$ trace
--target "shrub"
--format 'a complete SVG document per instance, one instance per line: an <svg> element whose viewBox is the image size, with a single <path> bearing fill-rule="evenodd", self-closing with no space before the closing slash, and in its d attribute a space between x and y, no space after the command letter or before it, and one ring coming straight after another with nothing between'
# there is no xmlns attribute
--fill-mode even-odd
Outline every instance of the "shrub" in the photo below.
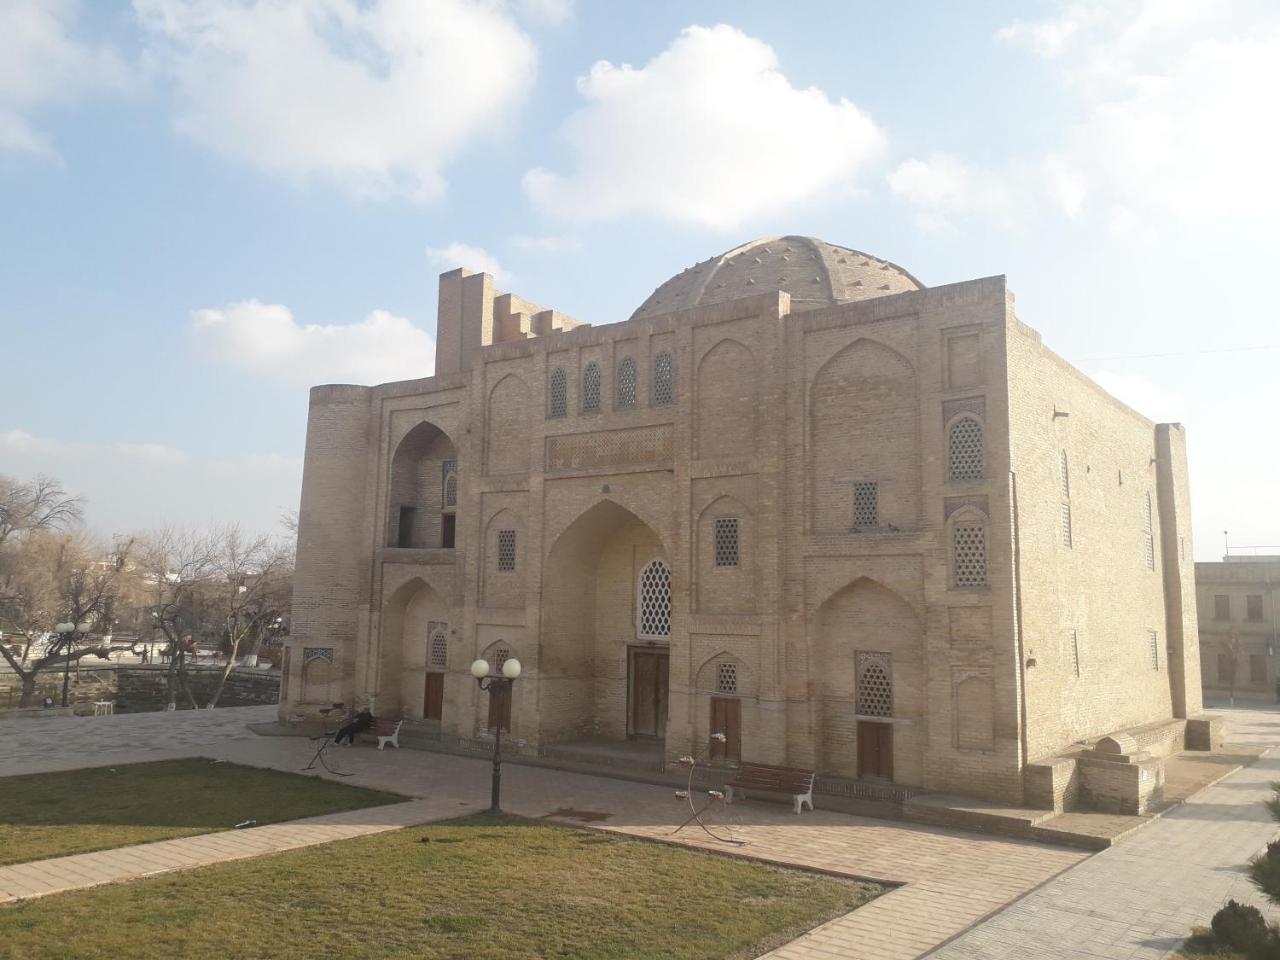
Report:
<svg viewBox="0 0 1280 960"><path fill-rule="evenodd" d="M1262 914L1256 907L1243 905L1231 898L1214 916L1211 923L1212 932L1219 942L1236 950L1250 954L1264 948L1268 938L1268 926Z"/></svg>

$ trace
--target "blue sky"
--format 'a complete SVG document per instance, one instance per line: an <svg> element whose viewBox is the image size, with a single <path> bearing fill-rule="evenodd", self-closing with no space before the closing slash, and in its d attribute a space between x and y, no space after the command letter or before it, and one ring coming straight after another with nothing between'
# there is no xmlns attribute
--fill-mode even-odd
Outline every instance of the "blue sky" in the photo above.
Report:
<svg viewBox="0 0 1280 960"><path fill-rule="evenodd" d="M693 262L763 234L808 233L897 261L929 285L1006 273L1021 316L1057 351L1152 418L1184 421L1190 434L1197 557L1220 556L1224 529L1235 545L1280 544L1280 449L1268 424L1280 339L1271 285L1280 215L1280 140L1273 101L1280 86L1280 9L1250 0L1051 0L1029 3L733 3L411 0L97 0L0 0L0 329L6 351L0 387L0 473L52 473L89 498L92 522L104 531L229 520L264 529L296 504L309 383L338 380L378 381L430 372L437 273L457 264L498 270L503 287L596 324L623 320L659 282Z"/></svg>

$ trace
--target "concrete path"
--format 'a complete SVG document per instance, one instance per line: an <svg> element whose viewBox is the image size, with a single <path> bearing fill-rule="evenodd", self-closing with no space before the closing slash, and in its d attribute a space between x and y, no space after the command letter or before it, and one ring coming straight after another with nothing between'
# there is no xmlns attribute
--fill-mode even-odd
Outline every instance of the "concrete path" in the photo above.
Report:
<svg viewBox="0 0 1280 960"><path fill-rule="evenodd" d="M252 857L391 830L457 814L428 800L418 800L240 830L213 833L0 867L0 903L36 897Z"/></svg>
<svg viewBox="0 0 1280 960"><path fill-rule="evenodd" d="M276 720L276 706L254 706L204 710L127 714L93 717L42 717L0 720L0 776L24 773L45 772L125 762L138 762L201 755L205 745L231 740L257 738L245 724Z"/></svg>
<svg viewBox="0 0 1280 960"><path fill-rule="evenodd" d="M1280 909L1268 904L1245 878L1242 864L1280 834L1261 802L1271 795L1270 782L1280 780L1280 748L1268 750L1258 762L1205 789L1122 844L1093 856L928 956L942 960L997 960L1027 957L1049 960L1085 958L1126 958L1158 960L1176 949L1193 925L1207 925L1214 912L1229 898L1257 905L1272 921L1280 921ZM1257 744L1280 744L1280 711L1213 709L1229 717L1229 742Z"/></svg>

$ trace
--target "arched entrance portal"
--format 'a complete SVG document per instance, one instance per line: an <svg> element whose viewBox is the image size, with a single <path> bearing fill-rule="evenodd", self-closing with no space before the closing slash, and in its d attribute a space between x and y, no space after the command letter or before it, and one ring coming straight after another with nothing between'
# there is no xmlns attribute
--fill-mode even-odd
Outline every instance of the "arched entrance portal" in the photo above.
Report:
<svg viewBox="0 0 1280 960"><path fill-rule="evenodd" d="M449 664L450 611L442 596L423 580L415 578L397 589L385 603L380 624L380 643L379 680L376 698L376 713L385 716L403 716L410 719L442 720L445 680Z"/></svg>
<svg viewBox="0 0 1280 960"><path fill-rule="evenodd" d="M540 651L540 735L544 742L590 739L629 740L660 742L665 738L669 703L669 644L671 631L672 573L665 547L656 532L639 517L612 501L603 501L584 512L554 542L545 565Z"/></svg>

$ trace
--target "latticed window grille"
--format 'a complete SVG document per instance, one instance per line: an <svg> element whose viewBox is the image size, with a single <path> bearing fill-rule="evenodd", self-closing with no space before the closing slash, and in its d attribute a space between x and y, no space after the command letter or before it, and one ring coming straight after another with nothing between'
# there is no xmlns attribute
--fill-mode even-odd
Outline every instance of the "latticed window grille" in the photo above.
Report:
<svg viewBox="0 0 1280 960"><path fill-rule="evenodd" d="M1066 451L1062 450L1060 454L1060 474L1061 496L1064 500L1070 498L1070 482L1068 456Z"/></svg>
<svg viewBox="0 0 1280 960"><path fill-rule="evenodd" d="M582 410L587 413L598 412L601 408L601 371L599 365L594 361L588 363L583 371L582 390Z"/></svg>
<svg viewBox="0 0 1280 960"><path fill-rule="evenodd" d="M716 689L719 694L737 695L738 691L738 685L737 664L732 662L720 662L717 666L717 672Z"/></svg>
<svg viewBox="0 0 1280 960"><path fill-rule="evenodd" d="M516 530L504 529L497 532L497 566L499 571L509 572L516 570Z"/></svg>
<svg viewBox="0 0 1280 960"><path fill-rule="evenodd" d="M494 653L494 660L493 671L500 674L505 663L512 655L510 649L504 646L499 646Z"/></svg>
<svg viewBox="0 0 1280 960"><path fill-rule="evenodd" d="M879 526L878 483L873 481L856 481L853 485L853 525L858 528Z"/></svg>
<svg viewBox="0 0 1280 960"><path fill-rule="evenodd" d="M670 636L672 603L671 570L662 560L653 560L641 571L638 587L638 634L640 638L664 639Z"/></svg>
<svg viewBox="0 0 1280 960"><path fill-rule="evenodd" d="M567 374L563 368L556 368L551 375L549 385L549 406L548 413L551 418L562 418L567 416L568 396Z"/></svg>
<svg viewBox="0 0 1280 960"><path fill-rule="evenodd" d="M739 518L716 518L714 525L715 567L735 567L739 565Z"/></svg>
<svg viewBox="0 0 1280 960"><path fill-rule="evenodd" d="M955 585L959 587L987 586L987 557L985 535L985 527L981 524L956 524L953 528L953 573Z"/></svg>
<svg viewBox="0 0 1280 960"><path fill-rule="evenodd" d="M673 403L674 399L673 364L672 354L666 350L655 355L653 367L653 404L658 405L665 405Z"/></svg>
<svg viewBox="0 0 1280 960"><path fill-rule="evenodd" d="M1071 664L1074 677L1079 678L1080 674L1080 661L1078 637L1077 631L1073 630L1071 640Z"/></svg>
<svg viewBox="0 0 1280 960"><path fill-rule="evenodd" d="M1150 662L1153 670L1159 671L1160 667L1159 646L1158 632L1155 630L1149 630L1148 635Z"/></svg>
<svg viewBox="0 0 1280 960"><path fill-rule="evenodd" d="M951 480L976 480L982 478L984 470L984 447L982 426L975 418L965 417L958 420L951 426L949 438L950 476Z"/></svg>
<svg viewBox="0 0 1280 960"><path fill-rule="evenodd" d="M1069 548L1073 546L1072 529L1072 515L1070 503L1061 503L1061 536L1063 545Z"/></svg>
<svg viewBox="0 0 1280 960"><path fill-rule="evenodd" d="M457 502L457 460L450 460L442 461L442 506L447 509L456 508Z"/></svg>
<svg viewBox="0 0 1280 960"><path fill-rule="evenodd" d="M623 358L619 365L617 373L616 402L618 407L634 407L637 402L637 386L638 380L637 365L632 357L628 356Z"/></svg>
<svg viewBox="0 0 1280 960"><path fill-rule="evenodd" d="M447 623L433 621L428 624L429 648L429 663L432 668L442 670L447 667Z"/></svg>
<svg viewBox="0 0 1280 960"><path fill-rule="evenodd" d="M1155 570L1155 558L1152 501L1149 491L1146 495L1145 510L1144 545L1144 558L1148 570Z"/></svg>
<svg viewBox="0 0 1280 960"><path fill-rule="evenodd" d="M875 717L893 717L893 698L889 655L885 653L859 653L857 657L857 711L859 715Z"/></svg>

